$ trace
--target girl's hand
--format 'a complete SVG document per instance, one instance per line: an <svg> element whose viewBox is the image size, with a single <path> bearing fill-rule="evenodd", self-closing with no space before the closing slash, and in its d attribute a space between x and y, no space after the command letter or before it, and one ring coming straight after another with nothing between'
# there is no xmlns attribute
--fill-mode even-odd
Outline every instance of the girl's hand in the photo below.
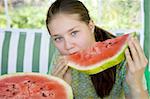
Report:
<svg viewBox="0 0 150 99"><path fill-rule="evenodd" d="M131 94L134 94L135 95L137 91L138 94L144 91L143 84L143 82L142 82L145 69L146 65L147 65L148 61L141 47L139 42L136 37L134 39L133 36L129 42L128 41L129 49L126 49L125 54L127 61L127 71L126 80L131 90ZM129 50L130 48L130 52Z"/></svg>
<svg viewBox="0 0 150 99"><path fill-rule="evenodd" d="M71 71L68 66L67 63L67 61L64 56L60 56L57 60L56 65L55 63L55 67L52 73L52 75L60 78L64 80L69 84L71 84Z"/></svg>

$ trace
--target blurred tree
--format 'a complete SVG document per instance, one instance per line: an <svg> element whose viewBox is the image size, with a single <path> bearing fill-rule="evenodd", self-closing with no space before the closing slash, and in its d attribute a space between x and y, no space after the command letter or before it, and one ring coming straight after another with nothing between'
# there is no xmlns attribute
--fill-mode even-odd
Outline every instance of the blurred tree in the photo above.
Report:
<svg viewBox="0 0 150 99"><path fill-rule="evenodd" d="M141 29L142 25L141 18L142 17L141 14L141 1L139 0L102 0L102 7L103 5L102 10L103 8L102 13L101 25L105 28L108 28L112 30L121 29Z"/></svg>
<svg viewBox="0 0 150 99"><path fill-rule="evenodd" d="M127 29L140 29L142 28L141 15L141 0L79 0L82 1L89 10L91 16L95 23L102 27L110 30ZM45 19L47 10L50 5L54 0L9 0L10 5L12 6L12 10L10 7L9 12L9 14L11 18L11 26L15 28L45 28ZM4 15L4 11L0 11L0 18L1 22L0 23L0 27L5 28L6 24L5 16Z"/></svg>

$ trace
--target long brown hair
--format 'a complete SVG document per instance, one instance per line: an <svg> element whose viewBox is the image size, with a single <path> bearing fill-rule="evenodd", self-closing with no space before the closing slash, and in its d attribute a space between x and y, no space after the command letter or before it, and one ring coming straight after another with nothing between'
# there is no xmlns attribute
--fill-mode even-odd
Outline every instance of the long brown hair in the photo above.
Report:
<svg viewBox="0 0 150 99"><path fill-rule="evenodd" d="M78 14L80 19L80 21L82 21L88 24L91 19L89 15L89 13L87 9L83 4L83 3L77 0L56 0L50 7L47 13L46 24L47 28L50 34L50 31L48 27L48 25L55 16L55 15L60 13L73 14ZM94 75L90 75L92 82L97 93L101 98L106 96L109 95L110 92L112 88L115 81L116 68L115 66L113 67L108 69L104 71ZM102 29L95 26L95 37L96 41L103 41L110 38L113 38L114 36L108 32Z"/></svg>
<svg viewBox="0 0 150 99"><path fill-rule="evenodd" d="M98 95L99 96L102 98L109 95L110 91L111 91L113 86L115 82L116 72L116 66L114 66L108 69L106 69L106 70L96 74L92 75L90 75L91 77L91 79ZM100 28L95 26L95 37L96 41L103 41L107 39L114 38L115 36L108 32L103 29Z"/></svg>

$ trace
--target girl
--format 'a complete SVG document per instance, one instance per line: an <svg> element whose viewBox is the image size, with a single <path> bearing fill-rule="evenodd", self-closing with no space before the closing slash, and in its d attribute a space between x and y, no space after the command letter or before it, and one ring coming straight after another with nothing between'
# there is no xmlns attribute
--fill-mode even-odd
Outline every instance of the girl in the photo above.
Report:
<svg viewBox="0 0 150 99"><path fill-rule="evenodd" d="M47 17L46 22L47 28L53 40L54 44L58 50L61 55L57 62L54 66L55 66L53 70L52 75L59 77L63 79L71 85L73 89L75 99L95 99L104 98L117 99L115 98L123 99L124 97L132 99L147 99L148 97L147 91L145 90L142 82L142 78L144 73L144 70L148 62L143 52L137 39L138 38L131 38L129 42L129 47L130 48L125 51L126 60L123 61L119 64L102 72L92 75L87 75L71 69L66 65L67 61L63 56L69 55L85 49L92 45L93 44L98 41L102 41L110 38L114 38L115 36L104 30L95 26L89 15L87 8L80 1L76 0L56 0L50 7L47 13Z"/></svg>

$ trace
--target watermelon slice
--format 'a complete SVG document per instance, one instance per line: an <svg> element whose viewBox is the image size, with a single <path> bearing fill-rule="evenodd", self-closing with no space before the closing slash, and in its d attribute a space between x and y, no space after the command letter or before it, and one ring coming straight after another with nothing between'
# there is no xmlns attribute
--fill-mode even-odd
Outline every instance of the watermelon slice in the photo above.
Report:
<svg viewBox="0 0 150 99"><path fill-rule="evenodd" d="M74 54L67 56L68 62L69 60L68 64L70 67L78 70L85 73L90 74L95 74L105 70L115 65L116 65L126 58L124 56L124 52L127 47L128 47L127 43L128 39L132 36L135 36L136 33L134 32L132 33L123 35L116 38L106 40L102 42L97 42L92 46L89 48L85 50L80 51Z"/></svg>
<svg viewBox="0 0 150 99"><path fill-rule="evenodd" d="M17 74L5 75L0 77L0 99L73 99L73 96L71 87L64 81L59 78L51 76L35 73L15 73Z"/></svg>

